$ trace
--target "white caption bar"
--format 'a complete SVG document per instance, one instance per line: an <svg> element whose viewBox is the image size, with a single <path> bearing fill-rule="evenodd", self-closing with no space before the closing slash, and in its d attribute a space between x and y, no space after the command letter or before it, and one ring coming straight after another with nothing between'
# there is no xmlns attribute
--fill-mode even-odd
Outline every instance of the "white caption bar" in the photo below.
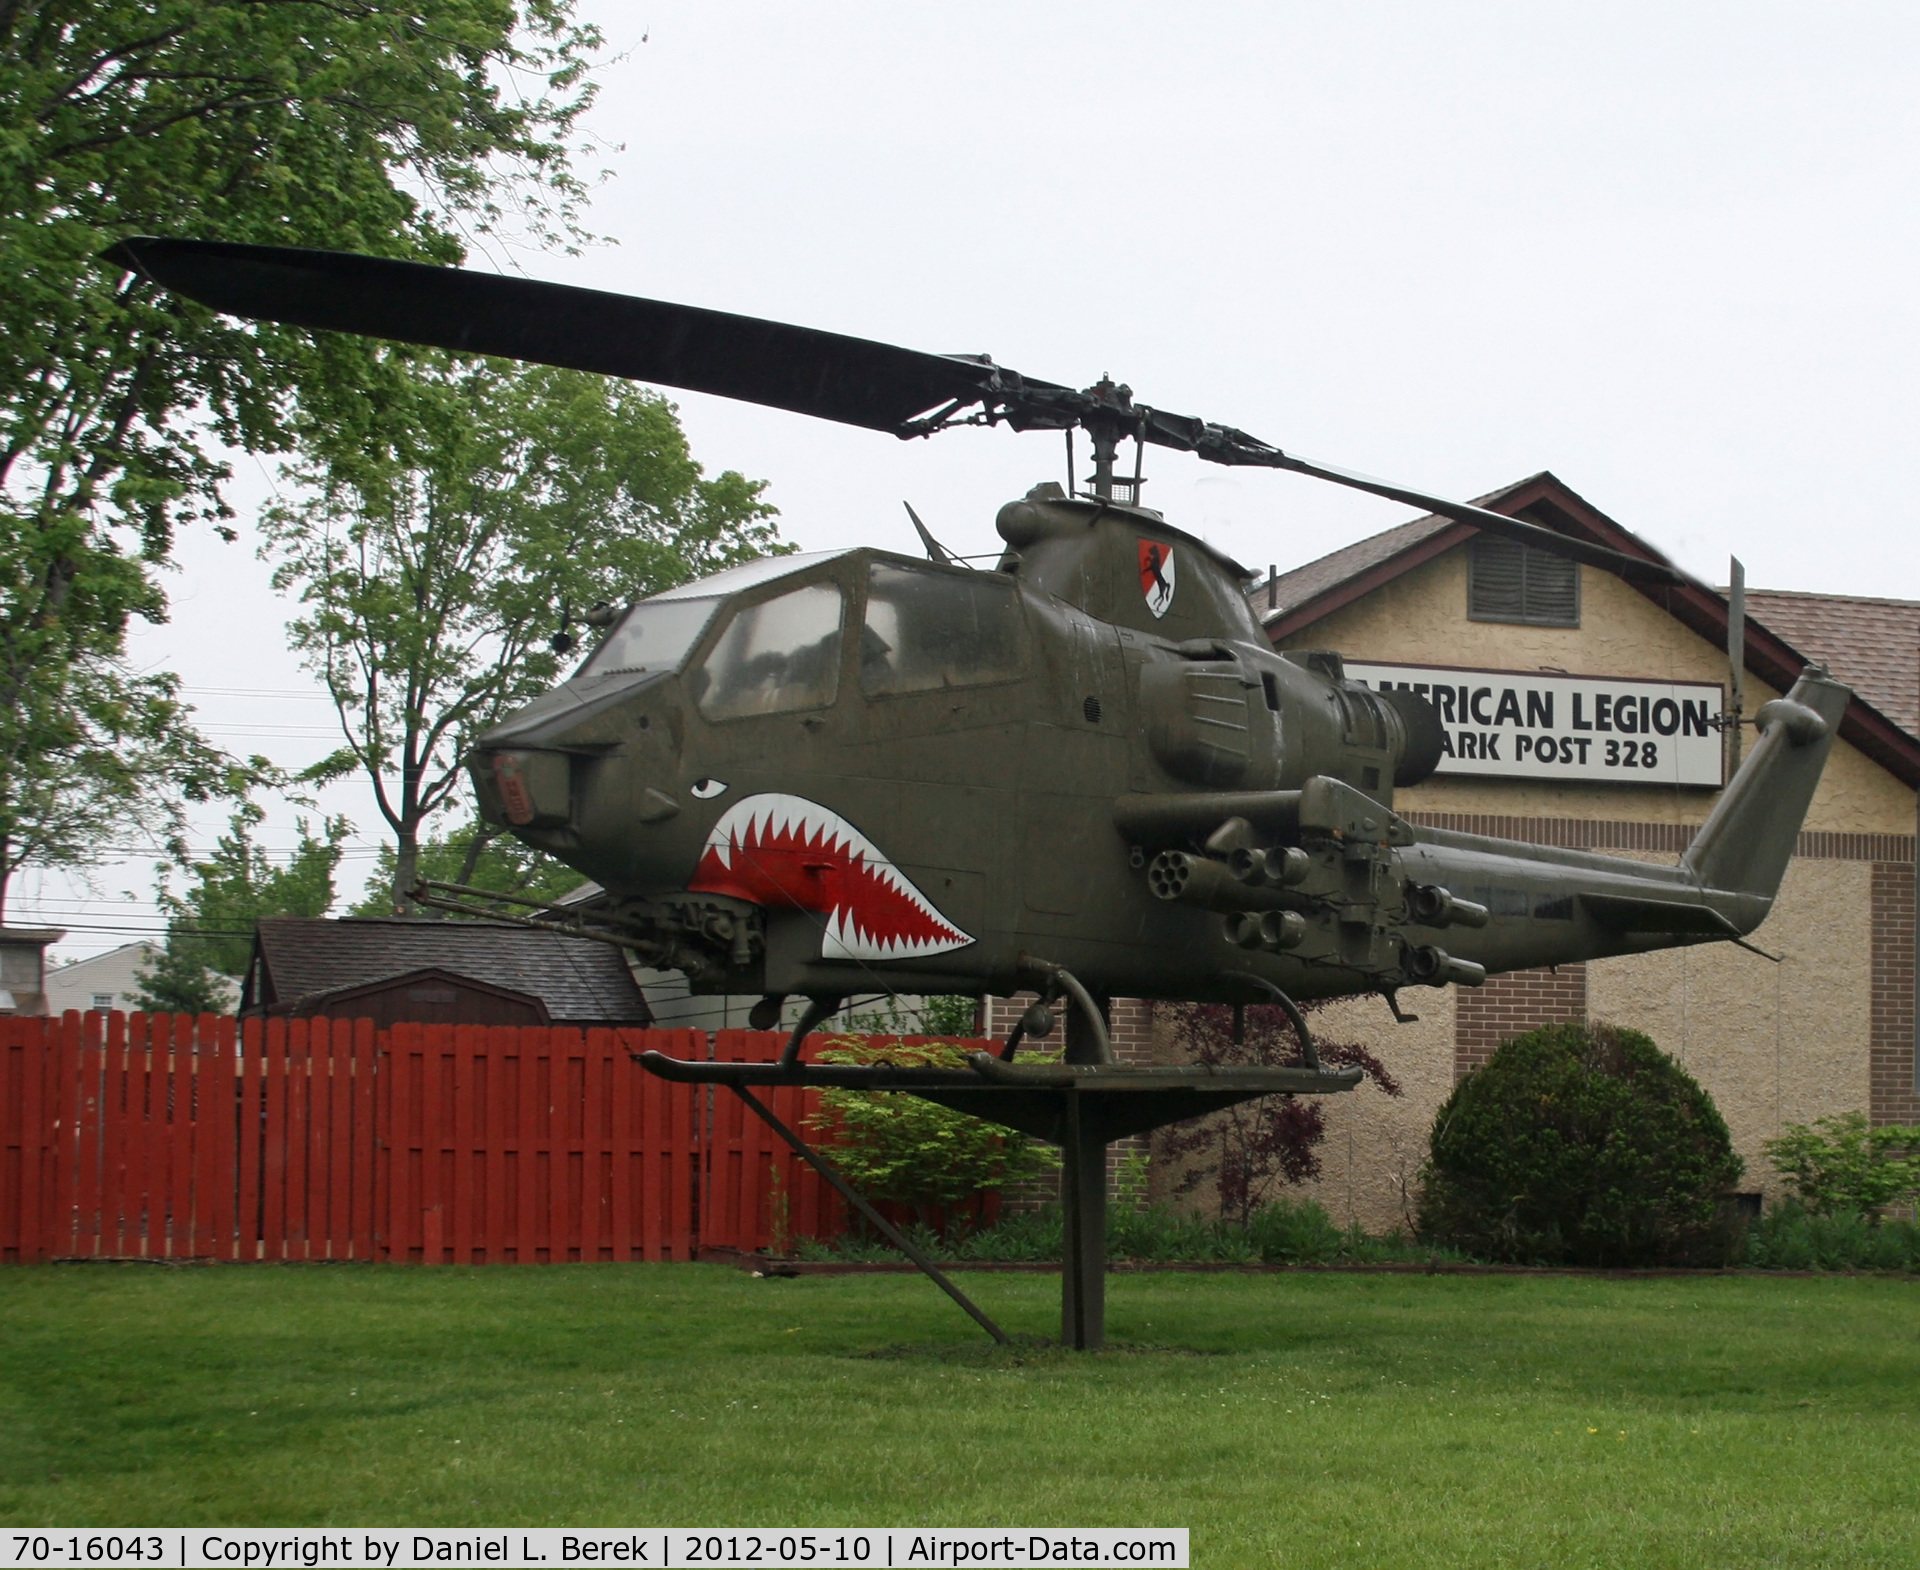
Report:
<svg viewBox="0 0 1920 1570"><path fill-rule="evenodd" d="M189 1530L5 1529L0 1538L0 1567L99 1566L241 1567L245 1570L289 1570L293 1567L368 1566L391 1570L430 1566L856 1567L860 1570L922 1570L926 1567L1082 1565L1151 1566L1187 1570L1189 1530L1102 1528L785 1529L769 1528L709 1529L194 1529Z"/></svg>

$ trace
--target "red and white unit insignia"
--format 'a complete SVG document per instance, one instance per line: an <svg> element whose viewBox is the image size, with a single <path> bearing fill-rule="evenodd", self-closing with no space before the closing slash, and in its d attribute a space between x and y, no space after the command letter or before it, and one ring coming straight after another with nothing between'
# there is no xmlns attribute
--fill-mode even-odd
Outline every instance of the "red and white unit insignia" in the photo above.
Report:
<svg viewBox="0 0 1920 1570"><path fill-rule="evenodd" d="M1173 547L1157 541L1138 539L1138 553L1141 588L1147 607L1155 619L1162 618L1171 607L1176 587L1176 567Z"/></svg>
<svg viewBox="0 0 1920 1570"><path fill-rule="evenodd" d="M765 906L805 909L825 915L822 958L877 961L915 958L964 947L976 941L944 918L931 902L857 829L829 809L793 794L763 793L738 801L723 814L709 835L689 890L722 894Z"/></svg>

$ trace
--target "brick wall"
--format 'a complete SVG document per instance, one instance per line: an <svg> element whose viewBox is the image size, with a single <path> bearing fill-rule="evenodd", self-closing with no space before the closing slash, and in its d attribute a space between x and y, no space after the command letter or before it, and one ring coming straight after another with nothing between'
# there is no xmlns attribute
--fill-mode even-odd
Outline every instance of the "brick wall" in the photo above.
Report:
<svg viewBox="0 0 1920 1570"><path fill-rule="evenodd" d="M1871 881L1870 1114L1873 1124L1920 1122L1920 1095L1915 1092L1915 875L1912 863L1878 862L1873 865Z"/></svg>
<svg viewBox="0 0 1920 1570"><path fill-rule="evenodd" d="M1456 992L1454 1072L1456 1081L1488 1061L1502 1043L1537 1026L1565 1021L1585 1021L1587 1006L1587 966L1578 962L1551 969L1526 970L1493 977L1479 987L1459 987Z"/></svg>

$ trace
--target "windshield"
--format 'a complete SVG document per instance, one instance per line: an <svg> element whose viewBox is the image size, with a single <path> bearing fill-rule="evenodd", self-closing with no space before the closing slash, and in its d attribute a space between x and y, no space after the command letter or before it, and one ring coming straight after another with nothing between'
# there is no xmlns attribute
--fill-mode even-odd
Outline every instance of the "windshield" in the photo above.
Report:
<svg viewBox="0 0 1920 1570"><path fill-rule="evenodd" d="M602 675L618 672L663 671L676 667L704 630L719 600L707 599L651 600L636 604L612 630L579 671L579 675Z"/></svg>
<svg viewBox="0 0 1920 1570"><path fill-rule="evenodd" d="M687 681L706 717L720 719L830 706L838 692L843 594L836 583L815 583L739 610L701 667Z"/></svg>

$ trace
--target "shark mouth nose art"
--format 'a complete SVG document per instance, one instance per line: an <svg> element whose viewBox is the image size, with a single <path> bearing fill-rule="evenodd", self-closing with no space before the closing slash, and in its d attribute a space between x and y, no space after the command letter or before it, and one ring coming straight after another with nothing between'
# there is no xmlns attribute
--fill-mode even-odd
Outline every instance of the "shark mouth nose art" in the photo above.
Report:
<svg viewBox="0 0 1920 1570"><path fill-rule="evenodd" d="M783 793L762 793L745 798L727 809L710 833L689 890L722 894L765 906L797 908L825 915L822 958L885 961L925 956L967 946L975 940L945 919L922 893L862 833L834 812L805 798Z"/></svg>

